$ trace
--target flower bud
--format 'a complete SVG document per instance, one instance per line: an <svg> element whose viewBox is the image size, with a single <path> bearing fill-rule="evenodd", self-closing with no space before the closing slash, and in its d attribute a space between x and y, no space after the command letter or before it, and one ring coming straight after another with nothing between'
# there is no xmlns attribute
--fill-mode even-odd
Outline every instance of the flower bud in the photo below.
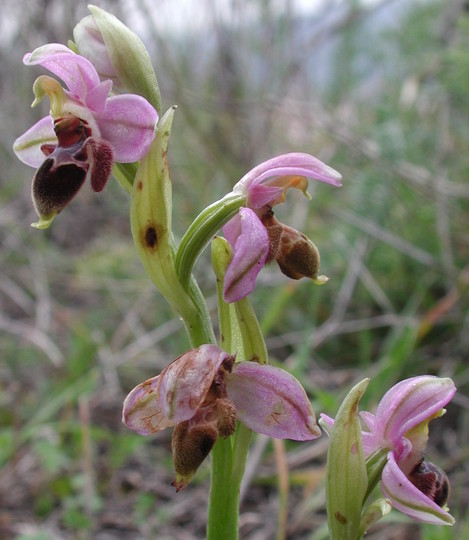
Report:
<svg viewBox="0 0 469 540"><path fill-rule="evenodd" d="M73 34L77 48L80 54L92 62L98 73L101 80L108 79L112 79L114 90L119 90L119 83L117 73L113 66L102 35L93 16L89 15L80 20L73 30Z"/></svg>
<svg viewBox="0 0 469 540"><path fill-rule="evenodd" d="M271 209L262 218L262 222L268 232L270 244L267 262L276 260L282 272L287 276L293 279L299 279L303 277L311 278L315 283L320 284L327 282L328 278L325 276L319 276L320 255L316 246L302 233L294 229L279 222L274 216Z"/></svg>
<svg viewBox="0 0 469 540"><path fill-rule="evenodd" d="M161 112L161 97L157 81L148 52L140 38L119 20L108 12L95 6L89 5L93 22L86 18L79 23L74 30L74 37L79 53L89 59L97 68L99 74L109 72L113 81L118 80L118 87L128 92L137 94L146 98L160 114Z"/></svg>

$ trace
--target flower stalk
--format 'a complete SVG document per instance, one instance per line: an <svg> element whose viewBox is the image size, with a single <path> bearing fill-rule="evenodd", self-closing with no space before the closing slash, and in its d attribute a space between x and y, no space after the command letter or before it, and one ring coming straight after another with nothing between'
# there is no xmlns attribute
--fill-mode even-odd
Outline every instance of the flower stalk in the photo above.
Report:
<svg viewBox="0 0 469 540"><path fill-rule="evenodd" d="M252 437L252 432L238 422L235 437L223 440L219 439L213 448L211 466L211 482L209 499L207 529L207 540L216 540L223 538L230 540L237 540L238 536L239 504L240 489L250 444ZM244 349L244 339L234 305L225 303L223 296L224 276L227 268L232 258L232 252L230 246L224 239L217 237L212 241L212 265L215 272L217 283L217 301L220 333L223 346L227 351L237 351L237 359L241 361L246 359Z"/></svg>
<svg viewBox="0 0 469 540"><path fill-rule="evenodd" d="M236 214L245 201L245 196L238 194L230 193L220 200L213 203L206 208L197 216L189 227L181 240L176 254L175 265L179 279L183 287L187 289L189 285L191 272L199 256L213 238L216 233Z"/></svg>

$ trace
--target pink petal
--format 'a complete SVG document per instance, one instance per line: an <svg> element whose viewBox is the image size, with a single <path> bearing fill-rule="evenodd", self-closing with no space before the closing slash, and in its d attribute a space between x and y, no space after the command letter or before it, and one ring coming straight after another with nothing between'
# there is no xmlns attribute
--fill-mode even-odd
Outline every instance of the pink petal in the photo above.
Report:
<svg viewBox="0 0 469 540"><path fill-rule="evenodd" d="M380 445L378 440L373 434L368 432L362 431L362 438L363 450L365 457L369 456L374 452L380 449Z"/></svg>
<svg viewBox="0 0 469 540"><path fill-rule="evenodd" d="M364 423L367 427L369 431L362 431L362 436L363 450L366 458L370 455L381 448L381 439L375 435L375 415L366 411L361 411L360 415Z"/></svg>
<svg viewBox="0 0 469 540"><path fill-rule="evenodd" d="M241 210L245 211L242 207L237 215L235 216L227 223L223 227L223 233L226 239L230 244L232 248L234 248L237 240L239 236L240 236L242 232L241 223Z"/></svg>
<svg viewBox="0 0 469 540"><path fill-rule="evenodd" d="M233 401L236 407L239 420L245 424L254 431L278 438L286 438L296 440L310 440L318 437L321 433L316 423L316 419L307 395L297 379L282 369L253 362L241 362L235 364L231 373L226 375L228 398Z"/></svg>
<svg viewBox="0 0 469 540"><path fill-rule="evenodd" d="M54 131L52 118L49 115L40 120L14 141L13 148L16 154L21 161L30 166L37 168L44 162L45 156L40 147L45 144L57 145L57 138Z"/></svg>
<svg viewBox="0 0 469 540"><path fill-rule="evenodd" d="M223 229L224 233L234 250L234 256L226 271L224 282L224 298L227 303L237 301L248 295L253 291L258 273L265 263L269 248L269 239L267 231L255 213L248 208L241 208L239 212Z"/></svg>
<svg viewBox="0 0 469 540"><path fill-rule="evenodd" d="M214 345L204 345L196 349L193 349L180 356L161 372L158 393L158 401L164 416L172 421L177 423L191 418L205 399L216 374L224 361L230 358L229 354Z"/></svg>
<svg viewBox="0 0 469 540"><path fill-rule="evenodd" d="M303 153L290 153L275 157L260 164L249 172L234 186L233 191L242 193L248 196L250 204L255 208L259 208L275 198L279 193L278 189L272 191L272 186L269 186L269 179L281 176L296 175L319 180L335 186L341 186L341 175L336 171L313 156Z"/></svg>
<svg viewBox="0 0 469 540"><path fill-rule="evenodd" d="M375 417L375 430L376 436L387 442L392 448L411 429L429 418L443 408L452 398L456 390L454 383L451 379L431 376L417 376L400 382L391 388L383 397L378 406Z"/></svg>
<svg viewBox="0 0 469 540"><path fill-rule="evenodd" d="M385 467L382 474L381 488L383 495L391 500L392 506L410 517L419 521L436 525L453 525L455 521L453 517L439 506L413 485L397 465L393 452L389 452L388 457L388 462Z"/></svg>
<svg viewBox="0 0 469 540"><path fill-rule="evenodd" d="M380 448L380 441L378 441L372 432L362 431L362 436L363 450L365 457L367 457ZM333 428L335 420L327 415L321 412L319 422L321 426L326 432L329 436ZM366 415L369 417L373 417L373 415L365 412L361 412L360 414L362 417Z"/></svg>
<svg viewBox="0 0 469 540"><path fill-rule="evenodd" d="M129 94L124 94L107 98L106 107L104 113L95 115L98 123L102 138L110 142L113 148L116 162L125 163L139 161L147 152L154 137L156 124L158 120L158 115L155 109L141 96Z"/></svg>
<svg viewBox="0 0 469 540"><path fill-rule="evenodd" d="M143 382L137 386L129 393L124 402L123 406L122 421L129 428L139 434L146 435L159 431L176 424L176 422L166 417L161 408L159 401L156 396L159 383L160 376L156 376Z"/></svg>
<svg viewBox="0 0 469 540"><path fill-rule="evenodd" d="M204 400L216 374L224 360L232 357L214 345L204 345L196 349L192 349L179 357L163 370L161 374L145 381L137 386L129 393L124 402L122 419L125 425L140 434L147 435L161 430L193 417Z"/></svg>
<svg viewBox="0 0 469 540"><path fill-rule="evenodd" d="M360 416L370 432L374 431L375 427L375 415L369 412L365 411L360 411Z"/></svg>
<svg viewBox="0 0 469 540"><path fill-rule="evenodd" d="M40 65L47 69L60 78L67 86L71 93L84 103L87 93L100 83L99 77L93 65L85 58L75 53L65 46L60 44L52 43L40 47L36 49L31 53L26 54L23 61L26 65Z"/></svg>
<svg viewBox="0 0 469 540"><path fill-rule="evenodd" d="M106 108L106 102L112 86L112 81L106 80L101 83L88 92L86 99L86 105L95 113L103 113Z"/></svg>
<svg viewBox="0 0 469 540"><path fill-rule="evenodd" d="M249 197L248 201L250 206L253 208L261 208L266 205L269 205L270 202L275 200L281 195L285 188L282 187L259 183L253 183L249 190Z"/></svg>
<svg viewBox="0 0 469 540"><path fill-rule="evenodd" d="M335 420L331 417L325 414L326 413L321 413L319 423L329 436L334 426Z"/></svg>

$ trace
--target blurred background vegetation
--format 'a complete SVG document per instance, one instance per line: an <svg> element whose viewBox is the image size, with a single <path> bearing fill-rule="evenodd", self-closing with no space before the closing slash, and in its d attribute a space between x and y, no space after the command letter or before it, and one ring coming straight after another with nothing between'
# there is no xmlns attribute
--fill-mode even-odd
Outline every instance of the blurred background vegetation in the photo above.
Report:
<svg viewBox="0 0 469 540"><path fill-rule="evenodd" d="M289 282L274 265L262 271L252 300L266 335L272 364L281 365L301 379L317 411L334 415L346 391L365 375L373 378L361 407L372 410L386 389L402 378L425 373L452 377L459 389L444 418L433 423L427 457L447 470L452 485L450 508L458 523L451 529L416 525L395 511L366 536L371 539L460 539L469 537L469 295L469 4L465 1L377 1L205 0L95 0L140 34L150 51L162 91L164 106L178 105L169 154L174 190L174 227L178 238L201 209L226 193L249 168L276 154L302 150L316 155L344 174L344 186L338 190L323 184L310 184L311 202L294 193L277 213L283 221L306 233L321 249L322 272L330 277L329 285L319 288L306 281ZM43 71L21 65L22 54L46 42L67 42L77 21L87 14L86 3L73 0L3 0L0 22L1 98L0 251L0 539L203 539L209 468L205 463L189 488L176 496L171 485L170 432L145 439L125 430L120 421L122 399L135 384L156 373L188 347L182 327L147 279L133 249L128 220L128 198L115 181L100 196L84 189L47 232L29 228L35 217L29 195L33 170L17 161L11 149L13 141L48 110L31 109L33 80ZM241 506L241 539L326 539L323 478L327 438L312 443L273 445L269 439L257 437L250 455ZM212 310L215 306L213 277L207 255L198 262L196 273Z"/></svg>

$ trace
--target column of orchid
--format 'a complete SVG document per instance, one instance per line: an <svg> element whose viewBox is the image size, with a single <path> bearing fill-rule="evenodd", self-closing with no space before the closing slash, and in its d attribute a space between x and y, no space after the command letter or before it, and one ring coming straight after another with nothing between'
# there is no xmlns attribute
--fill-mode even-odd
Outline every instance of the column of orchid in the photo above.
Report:
<svg viewBox="0 0 469 540"><path fill-rule="evenodd" d="M123 405L123 422L138 434L147 435L171 427L176 491L184 489L211 452L212 470L207 538L237 539L239 490L253 430L272 437L308 441L321 435L309 399L298 380L282 369L269 366L264 340L248 297L255 287L256 277L265 264L275 260L283 273L292 279L309 278L319 285L328 282L319 272L319 250L303 233L279 222L274 215L275 206L284 202L291 187L306 193L309 178L337 187L341 185L341 175L308 153L291 153L272 158L249 171L224 198L210 205L197 216L178 246L173 238L171 182L166 158L175 108L162 113L159 86L147 52L141 40L115 17L91 5L91 15L83 19L74 30L74 43L45 45L24 56L25 65L43 67L59 79L43 74L34 83L35 105L48 96L51 112L15 141L14 149L20 160L37 169L32 184L33 203L39 218L35 226L46 229L89 179L93 191L102 192L112 173L130 196L130 222L137 253L150 278L184 323L192 346L159 373L132 389ZM331 437L328 460L327 504L331 537L357 539L392 506L419 520L441 524L454 523L446 508L448 482L442 470L424 459L428 421L440 415L456 390L450 379L420 377L401 382L386 394L375 415L363 414L368 430L361 431L355 407L368 384L363 380L346 398L335 421L323 415L321 424ZM210 242L216 280L220 334L217 341L204 299L191 272L198 257ZM380 482L384 498L371 502L374 487Z"/></svg>

